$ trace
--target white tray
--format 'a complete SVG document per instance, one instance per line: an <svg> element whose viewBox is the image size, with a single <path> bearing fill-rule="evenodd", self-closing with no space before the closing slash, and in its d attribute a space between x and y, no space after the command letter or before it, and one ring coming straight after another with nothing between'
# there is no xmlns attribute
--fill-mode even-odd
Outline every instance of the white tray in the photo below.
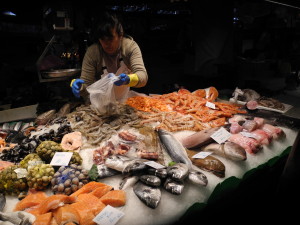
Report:
<svg viewBox="0 0 300 225"><path fill-rule="evenodd" d="M258 105L257 109L262 109L266 110L273 111L281 113L285 113L293 107L292 105L287 105L289 104L282 103L285 107L285 109L283 110L276 109L262 106L260 105ZM233 98L230 98L229 101L235 103L243 105L245 105L247 102L237 100L236 102Z"/></svg>

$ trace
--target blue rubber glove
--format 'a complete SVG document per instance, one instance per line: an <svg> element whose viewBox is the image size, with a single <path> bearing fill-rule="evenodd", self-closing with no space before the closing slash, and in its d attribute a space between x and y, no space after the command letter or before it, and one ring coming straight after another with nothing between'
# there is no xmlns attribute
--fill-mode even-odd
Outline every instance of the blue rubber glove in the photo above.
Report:
<svg viewBox="0 0 300 225"><path fill-rule="evenodd" d="M78 79L73 79L71 82L70 87L71 85L72 91L75 97L80 98L80 91L81 87L84 82L84 80Z"/></svg>
<svg viewBox="0 0 300 225"><path fill-rule="evenodd" d="M118 76L119 78L119 80L115 81L114 84L118 86L124 85L128 84L130 80L129 76L123 73Z"/></svg>

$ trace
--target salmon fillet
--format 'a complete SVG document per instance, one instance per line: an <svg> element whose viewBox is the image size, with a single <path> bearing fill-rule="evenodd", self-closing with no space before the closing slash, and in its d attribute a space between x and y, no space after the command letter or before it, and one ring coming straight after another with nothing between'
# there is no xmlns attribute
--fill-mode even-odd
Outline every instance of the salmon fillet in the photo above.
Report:
<svg viewBox="0 0 300 225"><path fill-rule="evenodd" d="M52 216L52 212L47 212L49 213L42 214L37 216L35 222L34 221L33 225L51 225Z"/></svg>
<svg viewBox="0 0 300 225"><path fill-rule="evenodd" d="M114 190L110 191L101 197L100 200L106 205L110 205L114 207L117 207L124 206L126 202L126 194L124 190Z"/></svg>
<svg viewBox="0 0 300 225"><path fill-rule="evenodd" d="M23 199L17 203L14 209L14 211L22 211L28 208L30 208L39 204L43 201L48 197L45 193L44 191L39 191L35 192L31 192Z"/></svg>

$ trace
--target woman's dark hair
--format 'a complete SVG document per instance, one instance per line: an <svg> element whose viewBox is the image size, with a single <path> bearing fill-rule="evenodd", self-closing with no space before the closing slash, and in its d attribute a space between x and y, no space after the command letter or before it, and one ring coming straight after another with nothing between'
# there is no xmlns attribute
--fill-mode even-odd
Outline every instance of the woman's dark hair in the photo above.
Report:
<svg viewBox="0 0 300 225"><path fill-rule="evenodd" d="M106 37L109 38L113 37L112 33L112 29L115 28L118 35L123 35L123 28L121 23L115 14L112 14L108 12L104 12L100 18L98 20L95 25L94 32L94 39L98 40Z"/></svg>

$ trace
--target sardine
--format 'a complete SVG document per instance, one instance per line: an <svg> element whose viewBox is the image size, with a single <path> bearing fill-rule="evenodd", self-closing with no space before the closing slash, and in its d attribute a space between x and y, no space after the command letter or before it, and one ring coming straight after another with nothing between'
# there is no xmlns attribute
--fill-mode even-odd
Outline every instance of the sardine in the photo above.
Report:
<svg viewBox="0 0 300 225"><path fill-rule="evenodd" d="M167 178L167 179L164 184L164 186L165 190L166 190L171 193L177 195L179 195L183 192L184 186L183 182L181 182L175 181L170 178Z"/></svg>
<svg viewBox="0 0 300 225"><path fill-rule="evenodd" d="M185 149L182 145L175 137L173 134L165 130L159 129L158 131L159 137L163 145L173 161L180 163L180 162L185 164L189 167L187 168L192 168L192 163L190 159L188 157L185 151Z"/></svg>
<svg viewBox="0 0 300 225"><path fill-rule="evenodd" d="M188 149L186 150L189 157L193 163L195 165L199 168L213 173L215 175L222 178L225 177L225 165L218 159L210 155L209 155L204 158L192 158L192 156L198 153L197 151L189 150Z"/></svg>
<svg viewBox="0 0 300 225"><path fill-rule="evenodd" d="M139 179L144 183L150 186L157 187L159 187L161 184L161 179L158 177L154 175L141 175Z"/></svg>
<svg viewBox="0 0 300 225"><path fill-rule="evenodd" d="M188 136L182 139L181 142L184 147L189 149L198 148L202 146L213 142L214 141L211 137L211 135L221 128L219 127L215 127L213 128L205 129Z"/></svg>
<svg viewBox="0 0 300 225"><path fill-rule="evenodd" d="M36 118L35 123L38 125L43 125L47 124L50 120L54 118L56 114L56 110L55 109L51 109L53 110L50 110L41 114Z"/></svg>
<svg viewBox="0 0 300 225"><path fill-rule="evenodd" d="M195 184L203 186L207 186L208 180L206 176L206 175L199 171L198 171L193 170L189 171L188 179L190 179L188 180Z"/></svg>
<svg viewBox="0 0 300 225"><path fill-rule="evenodd" d="M120 174L120 172L116 170L109 168L105 165L103 164L99 165L97 165L98 177L100 179L113 176Z"/></svg>
<svg viewBox="0 0 300 225"><path fill-rule="evenodd" d="M119 189L121 190L122 188L123 190L129 187L133 187L132 186L139 181L139 177L137 176L126 176L124 177L123 177L119 185Z"/></svg>
<svg viewBox="0 0 300 225"><path fill-rule="evenodd" d="M3 210L6 204L6 198L4 194L2 193L0 193L0 212Z"/></svg>
<svg viewBox="0 0 300 225"><path fill-rule="evenodd" d="M242 161L247 159L247 155L245 149L239 145L235 143L227 141L227 142L220 144L216 143L212 143L206 146L201 147L201 151L210 151L216 154L229 159L236 161Z"/></svg>
<svg viewBox="0 0 300 225"><path fill-rule="evenodd" d="M154 175L158 177L163 179L167 177L167 169L165 168L156 169L154 168L149 168L148 171L149 174Z"/></svg>
<svg viewBox="0 0 300 225"><path fill-rule="evenodd" d="M159 205L161 198L161 192L160 188L156 187L151 187L141 182L138 182L134 185L133 190L134 192L141 201L149 207L154 209Z"/></svg>
<svg viewBox="0 0 300 225"><path fill-rule="evenodd" d="M176 163L176 164L167 168L167 172L168 176L172 178L173 180L178 181L182 181L187 177L189 173L189 169L187 165L183 163Z"/></svg>

